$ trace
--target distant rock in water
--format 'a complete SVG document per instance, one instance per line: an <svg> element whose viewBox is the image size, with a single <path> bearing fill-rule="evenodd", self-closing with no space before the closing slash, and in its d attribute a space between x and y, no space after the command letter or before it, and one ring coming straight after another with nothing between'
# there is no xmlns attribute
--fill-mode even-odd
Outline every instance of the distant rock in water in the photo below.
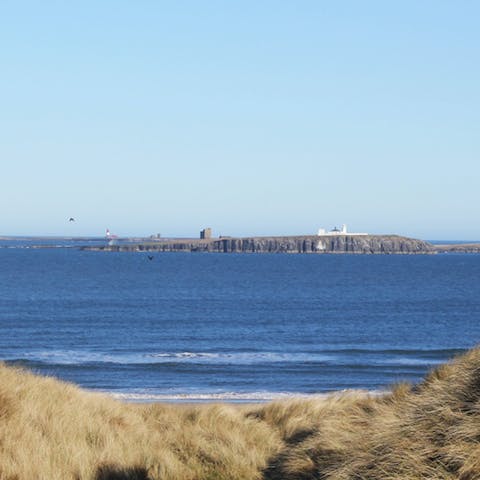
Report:
<svg viewBox="0 0 480 480"><path fill-rule="evenodd" d="M446 244L442 245L440 244L434 246L436 252L439 253L480 253L480 243L467 243L465 244Z"/></svg>
<svg viewBox="0 0 480 480"><path fill-rule="evenodd" d="M85 250L127 251L200 252L225 253L314 253L318 254L335 253L372 254L421 254L436 253L433 245L425 241L394 235L350 235L315 236L250 237L240 238L233 237L205 239L178 239L172 240L166 239L161 241L111 245L99 247L84 247Z"/></svg>

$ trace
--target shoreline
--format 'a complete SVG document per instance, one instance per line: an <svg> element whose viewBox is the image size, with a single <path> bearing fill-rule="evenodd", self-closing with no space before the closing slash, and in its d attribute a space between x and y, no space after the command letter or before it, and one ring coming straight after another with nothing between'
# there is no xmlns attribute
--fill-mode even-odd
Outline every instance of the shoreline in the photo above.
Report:
<svg viewBox="0 0 480 480"><path fill-rule="evenodd" d="M332 396L353 394L364 395L370 397L378 397L389 393L389 389L373 390L348 388L343 389L312 393L292 392L236 392L210 393L160 394L134 393L103 391L104 390L88 390L93 393L98 393L128 404L169 404L173 405L182 404L202 405L207 404L222 403L231 405L260 404L265 404L270 402L300 400L324 400Z"/></svg>

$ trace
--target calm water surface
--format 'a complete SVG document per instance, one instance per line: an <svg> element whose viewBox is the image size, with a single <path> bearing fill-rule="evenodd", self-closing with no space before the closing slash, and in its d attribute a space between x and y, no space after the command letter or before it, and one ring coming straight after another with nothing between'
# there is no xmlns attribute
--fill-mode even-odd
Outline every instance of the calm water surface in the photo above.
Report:
<svg viewBox="0 0 480 480"><path fill-rule="evenodd" d="M150 261L146 254L86 252L71 248L32 249L0 248L0 359L73 382L87 388L110 392L129 399L224 399L231 400L268 399L282 395L318 393L346 388L383 389L392 383L405 380L418 382L429 369L480 342L480 255L429 255L409 256L213 254L160 253Z"/></svg>

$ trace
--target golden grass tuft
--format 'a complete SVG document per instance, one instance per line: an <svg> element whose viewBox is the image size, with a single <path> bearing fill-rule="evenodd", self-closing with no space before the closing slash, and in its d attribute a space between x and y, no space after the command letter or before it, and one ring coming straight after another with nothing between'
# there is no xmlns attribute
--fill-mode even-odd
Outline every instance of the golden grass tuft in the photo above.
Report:
<svg viewBox="0 0 480 480"><path fill-rule="evenodd" d="M193 405L150 404L142 405L121 403L105 396L84 391L72 385L0 364L0 480L241 480L379 480L404 479L469 480L480 479L480 348L434 370L419 386L400 385L384 396L369 396L359 392L332 395L324 399L279 401L261 405L237 406L225 404Z"/></svg>
<svg viewBox="0 0 480 480"><path fill-rule="evenodd" d="M270 461L264 477L270 480L285 479L296 480L323 479L327 480L400 479L472 480L480 478L480 349L475 349L451 363L442 366L433 372L418 387L399 386L390 394L380 398L360 398L330 414L316 419L314 432L294 445L286 445L275 458Z"/></svg>
<svg viewBox="0 0 480 480"><path fill-rule="evenodd" d="M86 392L74 386L50 378L40 377L18 369L0 365L0 480L81 479L160 479L177 480L261 478L261 470L269 459L280 447L280 442L265 423L245 415L241 410L230 405L216 405L192 406L151 404L145 405L125 404L102 395Z"/></svg>

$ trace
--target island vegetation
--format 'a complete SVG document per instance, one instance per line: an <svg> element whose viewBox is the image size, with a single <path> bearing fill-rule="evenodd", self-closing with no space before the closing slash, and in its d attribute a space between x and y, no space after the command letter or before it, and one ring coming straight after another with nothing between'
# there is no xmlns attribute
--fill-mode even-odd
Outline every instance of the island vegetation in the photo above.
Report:
<svg viewBox="0 0 480 480"><path fill-rule="evenodd" d="M252 405L212 404L125 404L107 396L82 390L74 385L36 375L12 366L0 365L0 479L5 480L115 480L241 480L314 480L373 480L406 479L471 480L480 478L480 349L475 349L435 370L419 385L398 385L385 395L370 395L360 392L337 393L323 399L299 399Z"/></svg>

